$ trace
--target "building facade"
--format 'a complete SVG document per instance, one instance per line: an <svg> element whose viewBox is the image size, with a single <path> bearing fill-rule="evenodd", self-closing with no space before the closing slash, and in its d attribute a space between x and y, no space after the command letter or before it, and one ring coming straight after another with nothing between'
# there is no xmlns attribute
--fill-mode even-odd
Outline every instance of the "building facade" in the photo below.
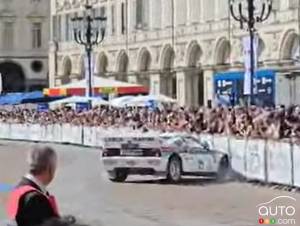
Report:
<svg viewBox="0 0 300 226"><path fill-rule="evenodd" d="M49 26L50 4L48 0L2 0L0 3L0 28L1 32L0 37L0 71L2 78L2 84L3 92L15 92L35 90L40 89L40 90L48 85L48 56L49 36L50 24Z"/></svg>
<svg viewBox="0 0 300 226"><path fill-rule="evenodd" d="M229 0L219 0L90 0L89 3L93 5L93 14L107 17L107 30L104 42L95 48L95 76L102 76L119 80L142 84L148 87L152 94L164 94L178 99L181 104L192 105L208 105L214 98L216 87L214 76L221 73L244 70L242 40L247 34L247 30L240 30L240 24L232 20L228 9ZM275 70L274 85L274 101L278 104L300 103L300 89L296 89L300 84L296 71L300 69L299 60L299 0L273 0L273 8L270 18L263 24L256 24L259 38L258 49L258 70ZM85 0L51 0L51 41L49 55L49 81L51 87L81 79L84 73L84 49L75 43L72 34L72 25L70 19L75 15L84 14L84 8Z"/></svg>

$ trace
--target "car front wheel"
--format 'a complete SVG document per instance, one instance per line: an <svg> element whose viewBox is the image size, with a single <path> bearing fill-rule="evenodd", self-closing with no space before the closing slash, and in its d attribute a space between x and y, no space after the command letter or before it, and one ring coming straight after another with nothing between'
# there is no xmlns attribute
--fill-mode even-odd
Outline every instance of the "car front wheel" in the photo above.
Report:
<svg viewBox="0 0 300 226"><path fill-rule="evenodd" d="M127 179L128 175L127 171L125 170L115 170L111 172L109 172L109 179L113 182L123 182Z"/></svg>
<svg viewBox="0 0 300 226"><path fill-rule="evenodd" d="M229 172L230 168L230 164L228 159L225 155L220 161L220 162L217 174L217 179L218 181L222 181L225 180Z"/></svg>
<svg viewBox="0 0 300 226"><path fill-rule="evenodd" d="M181 180L182 172L182 166L180 158L176 156L174 156L170 158L168 166L167 178L168 180L169 181L173 183L177 183Z"/></svg>

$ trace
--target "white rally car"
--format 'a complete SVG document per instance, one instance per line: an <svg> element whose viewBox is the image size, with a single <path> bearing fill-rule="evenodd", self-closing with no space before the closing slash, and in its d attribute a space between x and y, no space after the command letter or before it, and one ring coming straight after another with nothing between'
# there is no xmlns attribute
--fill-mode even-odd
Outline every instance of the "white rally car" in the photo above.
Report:
<svg viewBox="0 0 300 226"><path fill-rule="evenodd" d="M179 182L182 176L213 176L219 178L223 178L230 167L229 157L224 153L219 152L210 148L208 142L201 142L193 136L173 133L169 134L164 133L158 136L125 137L113 137L105 138L102 155L103 164L109 175L111 181L118 182L124 182L129 174L165 176L169 181L174 183Z"/></svg>

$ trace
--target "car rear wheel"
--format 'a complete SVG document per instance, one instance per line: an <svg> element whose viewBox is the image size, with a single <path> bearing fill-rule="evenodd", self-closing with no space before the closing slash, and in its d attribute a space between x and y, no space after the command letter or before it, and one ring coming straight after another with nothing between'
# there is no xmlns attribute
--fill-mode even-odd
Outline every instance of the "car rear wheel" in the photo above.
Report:
<svg viewBox="0 0 300 226"><path fill-rule="evenodd" d="M121 170L117 169L119 170L115 170L111 172L109 172L109 179L113 182L123 182L127 179L128 175L128 172L125 170Z"/></svg>
<svg viewBox="0 0 300 226"><path fill-rule="evenodd" d="M168 180L169 181L173 183L177 183L181 180L182 172L182 166L180 158L176 156L174 156L170 158L168 166L167 178Z"/></svg>

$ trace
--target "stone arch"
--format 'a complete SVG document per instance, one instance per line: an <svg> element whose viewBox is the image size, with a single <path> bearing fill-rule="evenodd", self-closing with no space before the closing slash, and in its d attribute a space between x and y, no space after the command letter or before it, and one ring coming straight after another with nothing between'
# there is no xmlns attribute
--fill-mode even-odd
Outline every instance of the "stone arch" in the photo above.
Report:
<svg viewBox="0 0 300 226"><path fill-rule="evenodd" d="M142 48L139 54L137 65L138 69L138 71L146 71L150 70L152 58L151 59L151 55L148 49L146 48Z"/></svg>
<svg viewBox="0 0 300 226"><path fill-rule="evenodd" d="M295 48L299 48L299 37L294 29L289 29L291 30L286 31L283 36L281 41L280 50L280 57L279 55L280 60L291 60L293 57L293 53L295 50Z"/></svg>
<svg viewBox="0 0 300 226"><path fill-rule="evenodd" d="M139 84L141 84L146 87L150 87L150 78L149 71L151 67L151 63L152 59L150 52L147 48L146 49L145 47L141 49L139 55L138 54L137 66L137 70L139 73L137 80Z"/></svg>
<svg viewBox="0 0 300 226"><path fill-rule="evenodd" d="M162 71L163 70L171 70L174 66L175 55L175 51L174 50L170 44L167 44L163 49L161 55L161 63L160 63Z"/></svg>
<svg viewBox="0 0 300 226"><path fill-rule="evenodd" d="M129 64L129 58L125 50L122 50L119 54L117 58L117 62L116 67L117 74L116 79L118 80L127 82L128 80L127 75Z"/></svg>
<svg viewBox="0 0 300 226"><path fill-rule="evenodd" d="M26 88L25 83L26 81L24 71L21 65L18 64L12 61L6 61L0 63L0 70L2 82L2 90L4 93L9 92L21 92L25 91Z"/></svg>
<svg viewBox="0 0 300 226"><path fill-rule="evenodd" d="M189 67L196 67L199 62L201 57L203 53L201 48L197 41L192 41L189 45L186 52L186 65Z"/></svg>
<svg viewBox="0 0 300 226"><path fill-rule="evenodd" d="M102 52L98 55L96 67L97 67L97 74L102 77L106 77L105 76L107 72L108 63L108 59L105 53L103 52Z"/></svg>
<svg viewBox="0 0 300 226"><path fill-rule="evenodd" d="M201 68L199 68L201 57L203 53L202 49L198 43L198 42L194 40L189 45L186 52L186 64L188 68L186 72L185 73L186 79L185 77L186 82L185 83L186 97L185 102L186 100L186 104L194 106L199 105L203 105L204 97L204 87L203 74Z"/></svg>
<svg viewBox="0 0 300 226"><path fill-rule="evenodd" d="M161 55L161 59L160 63L161 69L160 90L161 93L168 96L173 98L177 98L177 81L176 74L174 71L175 52L171 45L167 44L163 49Z"/></svg>
<svg viewBox="0 0 300 226"><path fill-rule="evenodd" d="M216 44L214 54L214 63L217 65L225 65L230 63L230 59L231 47L230 43L228 39L224 37L223 37L219 39Z"/></svg>

